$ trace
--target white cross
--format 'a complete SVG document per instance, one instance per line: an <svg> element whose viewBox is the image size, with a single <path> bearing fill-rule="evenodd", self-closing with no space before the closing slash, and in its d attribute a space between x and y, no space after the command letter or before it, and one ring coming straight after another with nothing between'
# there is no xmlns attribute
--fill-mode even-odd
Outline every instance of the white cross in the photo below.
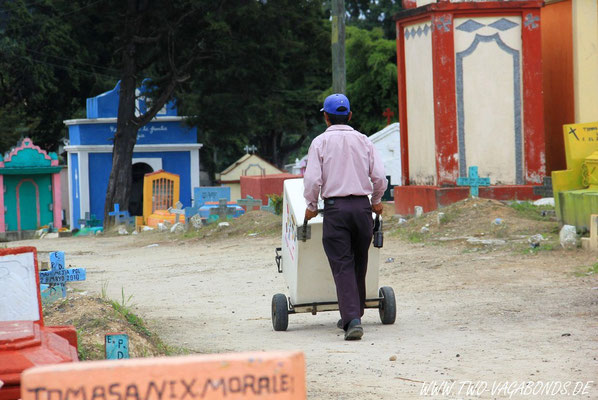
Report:
<svg viewBox="0 0 598 400"><path fill-rule="evenodd" d="M177 215L176 216L176 223L179 223L179 216L182 215L184 216L185 214L185 210L181 207L183 207L183 205L179 200L175 205L175 207L170 207L168 210L169 213Z"/></svg>

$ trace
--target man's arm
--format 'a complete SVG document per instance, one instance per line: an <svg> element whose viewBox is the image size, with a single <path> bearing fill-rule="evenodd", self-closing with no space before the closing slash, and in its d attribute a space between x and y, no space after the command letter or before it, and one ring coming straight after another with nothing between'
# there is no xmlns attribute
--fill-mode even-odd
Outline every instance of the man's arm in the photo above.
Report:
<svg viewBox="0 0 598 400"><path fill-rule="evenodd" d="M373 186L373 191L371 200L372 206L376 206L381 204L381 199L388 186L388 182L385 174L383 162L371 140L368 139L369 144L370 148L370 178L372 182Z"/></svg>
<svg viewBox="0 0 598 400"><path fill-rule="evenodd" d="M322 170L319 153L319 148L312 142L308 151L307 166L304 175L304 195L307 205L307 210L317 213L317 207L318 199L322 183Z"/></svg>

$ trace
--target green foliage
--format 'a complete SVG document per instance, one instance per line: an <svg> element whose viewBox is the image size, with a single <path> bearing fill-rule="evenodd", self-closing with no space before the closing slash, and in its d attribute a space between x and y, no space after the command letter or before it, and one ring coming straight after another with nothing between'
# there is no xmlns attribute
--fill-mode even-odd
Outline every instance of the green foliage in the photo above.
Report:
<svg viewBox="0 0 598 400"><path fill-rule="evenodd" d="M396 30L393 16L402 9L400 0L345 0L345 6L349 16L347 20L347 25L351 25L370 30L376 28L381 28L386 39L394 39Z"/></svg>
<svg viewBox="0 0 598 400"><path fill-rule="evenodd" d="M283 206L283 197L279 195L275 194L270 194L266 196L270 199L270 200L274 208L275 212L276 215L280 215L282 214Z"/></svg>
<svg viewBox="0 0 598 400"><path fill-rule="evenodd" d="M324 22L320 4L307 0L252 1L232 0L223 8L220 21L224 31L215 46L218 50L216 56L198 63L190 81L190 91L180 100L186 114L196 116L193 121L200 128L200 140L204 145L204 161L209 161L212 172L219 172L243 154L243 147L248 144L256 145L260 156L279 166L283 165L288 155L321 131L323 122L320 113L320 95L330 83L330 29Z"/></svg>
<svg viewBox="0 0 598 400"><path fill-rule="evenodd" d="M346 36L347 93L350 100L353 113L351 124L354 128L367 135L373 134L386 126L387 120L382 114L386 108L390 108L395 114L393 120L398 121L396 49L395 41L384 39L380 28L375 28L370 31L353 27L347 27Z"/></svg>
<svg viewBox="0 0 598 400"><path fill-rule="evenodd" d="M60 138L64 136L63 120L72 118L81 113L88 93L95 88L104 87L107 80L114 80L115 72L96 57L98 49L85 47L93 40L95 27L84 24L86 19L77 2L60 0L37 2L22 0L0 0L0 118L3 122L0 128L0 154L15 145L18 138L30 136L36 144L47 150L57 150ZM97 40L105 39L96 34Z"/></svg>
<svg viewBox="0 0 598 400"><path fill-rule="evenodd" d="M346 18L346 25L358 27L362 29L370 30L374 28L379 28L383 29L385 39L395 39L395 22L392 18L402 9L401 0L345 0ZM331 0L323 0L323 6L328 19L331 14Z"/></svg>

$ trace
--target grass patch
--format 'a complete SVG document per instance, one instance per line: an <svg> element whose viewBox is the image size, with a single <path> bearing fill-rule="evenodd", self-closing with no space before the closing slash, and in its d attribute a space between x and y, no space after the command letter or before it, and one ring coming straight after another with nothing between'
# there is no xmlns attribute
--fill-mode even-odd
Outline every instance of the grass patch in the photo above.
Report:
<svg viewBox="0 0 598 400"><path fill-rule="evenodd" d="M110 303L114 310L124 318L136 332L140 334L149 338L155 335L149 330L146 326L142 318L133 313L127 306L116 301L112 300Z"/></svg>
<svg viewBox="0 0 598 400"><path fill-rule="evenodd" d="M598 275L598 263L596 263L586 269L583 267L586 271L579 271L574 273L575 276L580 277L588 276L593 275Z"/></svg>
<svg viewBox="0 0 598 400"><path fill-rule="evenodd" d="M520 217L532 220L544 221L547 220L547 216L543 215L543 212L547 212L554 211L554 206L536 206L532 203L528 201L522 202L514 202L508 206L516 211Z"/></svg>
<svg viewBox="0 0 598 400"><path fill-rule="evenodd" d="M403 240L407 241L411 243L420 243L424 242L425 238L424 234L420 232L412 230L406 227L401 227L391 232L391 236L398 237Z"/></svg>

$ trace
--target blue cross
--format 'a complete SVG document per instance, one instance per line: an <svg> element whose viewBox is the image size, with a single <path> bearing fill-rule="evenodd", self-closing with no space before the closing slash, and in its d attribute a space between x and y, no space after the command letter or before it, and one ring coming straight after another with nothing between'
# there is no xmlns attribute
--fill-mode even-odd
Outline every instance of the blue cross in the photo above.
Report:
<svg viewBox="0 0 598 400"><path fill-rule="evenodd" d="M64 252L50 252L50 259L51 271L44 271L40 272L40 284L47 284L51 287L59 286L62 290L62 297L66 298L66 282L78 281L82 281L86 279L86 268L75 268L65 269L64 264Z"/></svg>
<svg viewBox="0 0 598 400"><path fill-rule="evenodd" d="M114 204L114 211L110 212L109 213L110 216L114 216L115 218L115 223L118 225L122 223L129 224L133 222L131 221L135 219L134 218L130 216L128 211L120 211L119 204L117 203L118 204Z"/></svg>
<svg viewBox="0 0 598 400"><path fill-rule="evenodd" d="M479 186L490 186L490 177L480 178L478 174L478 166L469 166L469 177L461 177L457 178L457 186L470 186L470 195L473 197L479 197Z"/></svg>
<svg viewBox="0 0 598 400"><path fill-rule="evenodd" d="M540 16L533 16L533 14L532 13L528 13L524 22L524 26L531 30L538 28L540 26L539 25L535 23L540 20Z"/></svg>

